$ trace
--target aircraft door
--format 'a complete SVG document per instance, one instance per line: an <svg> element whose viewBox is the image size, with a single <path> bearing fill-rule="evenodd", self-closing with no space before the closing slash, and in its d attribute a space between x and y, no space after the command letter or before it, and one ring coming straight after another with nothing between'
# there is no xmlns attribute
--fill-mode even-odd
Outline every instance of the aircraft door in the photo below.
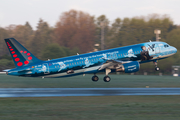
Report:
<svg viewBox="0 0 180 120"><path fill-rule="evenodd" d="M48 63L44 63L42 66L42 71L45 73L43 74L48 74L49 72L49 67Z"/></svg>
<svg viewBox="0 0 180 120"><path fill-rule="evenodd" d="M155 51L156 55L158 53L160 53L160 49L158 45L159 44L155 44Z"/></svg>
<svg viewBox="0 0 180 120"><path fill-rule="evenodd" d="M148 44L148 50L150 55L154 55L160 53L160 48L158 44L156 43L157 44L152 43L154 44Z"/></svg>

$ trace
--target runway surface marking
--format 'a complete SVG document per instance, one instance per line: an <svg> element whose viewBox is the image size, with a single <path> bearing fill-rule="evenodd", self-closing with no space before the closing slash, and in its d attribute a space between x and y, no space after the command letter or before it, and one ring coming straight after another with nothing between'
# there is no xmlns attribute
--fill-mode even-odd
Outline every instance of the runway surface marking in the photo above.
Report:
<svg viewBox="0 0 180 120"><path fill-rule="evenodd" d="M180 88L0 88L0 97L45 97L64 96L111 96L128 95L180 95Z"/></svg>

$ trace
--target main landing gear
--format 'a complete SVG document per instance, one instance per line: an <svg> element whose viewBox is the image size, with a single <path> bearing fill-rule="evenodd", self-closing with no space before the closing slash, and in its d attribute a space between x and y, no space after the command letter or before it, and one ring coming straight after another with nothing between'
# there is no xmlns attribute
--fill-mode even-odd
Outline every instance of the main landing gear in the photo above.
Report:
<svg viewBox="0 0 180 120"><path fill-rule="evenodd" d="M154 61L153 62L155 66L155 70L158 71L161 69L158 67L157 66L157 60L156 60Z"/></svg>
<svg viewBox="0 0 180 120"><path fill-rule="evenodd" d="M107 68L106 71L106 76L103 78L104 82L110 82L111 79L108 75L111 71L112 70ZM99 80L98 75L97 77L95 73L93 77L92 76L92 81L97 82Z"/></svg>
<svg viewBox="0 0 180 120"><path fill-rule="evenodd" d="M111 69L106 68L106 75L103 80L105 81L103 82L110 82L111 78L107 75L111 72Z"/></svg>
<svg viewBox="0 0 180 120"><path fill-rule="evenodd" d="M110 82L111 78L108 76L106 76L103 78L104 82ZM99 77L95 75L92 77L92 81L97 82L99 79Z"/></svg>
<svg viewBox="0 0 180 120"><path fill-rule="evenodd" d="M94 75L92 78L92 81L97 82L99 80L98 76Z"/></svg>
<svg viewBox="0 0 180 120"><path fill-rule="evenodd" d="M105 76L104 78L104 82L110 82L111 78L109 76Z"/></svg>

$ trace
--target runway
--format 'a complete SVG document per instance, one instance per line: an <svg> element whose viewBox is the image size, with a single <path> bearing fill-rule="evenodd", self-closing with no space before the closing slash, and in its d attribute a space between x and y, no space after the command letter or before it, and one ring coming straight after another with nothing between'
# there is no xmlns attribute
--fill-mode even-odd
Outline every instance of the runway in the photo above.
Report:
<svg viewBox="0 0 180 120"><path fill-rule="evenodd" d="M180 95L180 88L0 88L0 97L46 97L65 96L112 96L129 95Z"/></svg>

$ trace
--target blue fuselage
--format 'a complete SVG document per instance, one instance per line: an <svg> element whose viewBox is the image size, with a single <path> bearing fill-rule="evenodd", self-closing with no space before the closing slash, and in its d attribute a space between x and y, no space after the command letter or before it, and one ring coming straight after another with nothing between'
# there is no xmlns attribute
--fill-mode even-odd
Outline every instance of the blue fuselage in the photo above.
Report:
<svg viewBox="0 0 180 120"><path fill-rule="evenodd" d="M157 60L165 58L174 54L178 51L177 50L176 48L171 46L164 42L146 42L148 43L144 43L128 46L122 47L106 50L90 53L78 55L63 58L48 60L50 61L43 61L31 64L29 64L26 66L16 68L9 71L8 72L9 75L26 76L33 76L56 77L60 77L76 75L90 73L95 73L100 72L105 70L99 70L99 69L102 65L108 61L112 60L121 61L136 61L140 63L148 62Z"/></svg>

